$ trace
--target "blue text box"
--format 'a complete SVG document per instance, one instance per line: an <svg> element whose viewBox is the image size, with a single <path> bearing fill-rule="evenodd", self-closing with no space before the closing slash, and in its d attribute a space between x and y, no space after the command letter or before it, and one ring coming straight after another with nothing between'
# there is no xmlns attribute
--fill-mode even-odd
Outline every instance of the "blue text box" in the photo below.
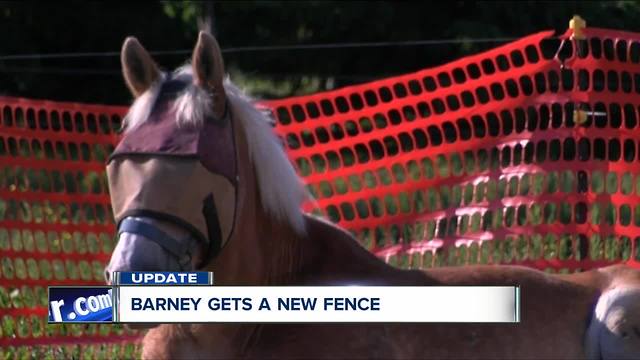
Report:
<svg viewBox="0 0 640 360"><path fill-rule="evenodd" d="M112 287L100 286L76 287L49 287L48 312L48 323L67 323L92 322L111 323L113 320L113 304Z"/></svg>
<svg viewBox="0 0 640 360"><path fill-rule="evenodd" d="M213 273L207 272L120 272L116 274L116 281L117 285L143 285L147 286L152 285L178 285L182 286L189 285L213 285Z"/></svg>

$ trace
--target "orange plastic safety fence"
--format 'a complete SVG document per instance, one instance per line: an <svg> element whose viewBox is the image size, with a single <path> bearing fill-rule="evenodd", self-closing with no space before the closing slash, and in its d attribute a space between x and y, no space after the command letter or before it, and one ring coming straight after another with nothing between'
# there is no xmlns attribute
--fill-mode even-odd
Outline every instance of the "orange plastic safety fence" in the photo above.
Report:
<svg viewBox="0 0 640 360"><path fill-rule="evenodd" d="M555 40L551 31L542 32L487 52L416 73L318 94L268 102L277 123L276 129L320 210L334 221L353 231L367 248L395 265L418 268L479 263L518 263L549 270L574 271L625 261L638 264L640 233L640 137L636 136L640 98L640 35L599 29L586 29L587 40L569 41L570 32Z"/></svg>
<svg viewBox="0 0 640 360"><path fill-rule="evenodd" d="M47 325L47 286L66 284L104 284L103 269L113 248L113 223L105 176L105 160L112 150L115 140L114 134L126 109L122 107L94 106L36 101L0 97L0 353L0 358L101 358L132 357L138 351L136 341L139 336L118 326L104 325Z"/></svg>
<svg viewBox="0 0 640 360"><path fill-rule="evenodd" d="M576 271L624 261L638 266L640 257L640 139L633 134L640 126L640 35L599 29L584 29L587 40L575 41L551 39L552 32L542 32L488 52L415 73L318 94L262 103L274 112L276 133L282 138L291 160L319 205L306 204L307 211L319 211L354 233L364 246L396 266L419 268L477 263L514 263L558 271ZM34 101L0 97L0 349L2 357L128 357L138 352L137 335L118 326L46 325L46 286L56 284L102 284L102 270L113 248L113 224L103 165L116 140L114 132L127 108Z"/></svg>

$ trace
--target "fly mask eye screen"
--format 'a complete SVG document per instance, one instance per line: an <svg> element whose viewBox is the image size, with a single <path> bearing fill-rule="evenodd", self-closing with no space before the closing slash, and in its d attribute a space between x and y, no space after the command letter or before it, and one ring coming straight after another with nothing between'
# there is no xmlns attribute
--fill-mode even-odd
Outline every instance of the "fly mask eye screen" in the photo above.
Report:
<svg viewBox="0 0 640 360"><path fill-rule="evenodd" d="M231 236L234 226L236 210L237 175L235 146L232 122L229 115L222 119L209 119L200 127L181 127L177 125L171 106L162 106L155 110L147 121L125 134L108 163L107 172L113 210L118 226L118 233L129 232L143 236L155 242L178 259L183 259L188 250L188 244L161 232L149 224L144 224L132 218L137 216L169 221L190 231L207 249L198 268L205 266L218 252Z"/></svg>

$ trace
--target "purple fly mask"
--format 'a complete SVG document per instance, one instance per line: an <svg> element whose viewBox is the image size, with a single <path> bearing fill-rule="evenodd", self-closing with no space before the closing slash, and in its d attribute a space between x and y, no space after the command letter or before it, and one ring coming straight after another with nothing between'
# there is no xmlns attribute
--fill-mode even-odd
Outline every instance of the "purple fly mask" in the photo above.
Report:
<svg viewBox="0 0 640 360"><path fill-rule="evenodd" d="M136 100L127 115L124 134L107 164L108 183L117 230L118 241L105 272L108 281L112 281L110 273L116 271L181 271L204 267L215 257L230 238L235 224L237 201L237 164L233 122L223 83L224 67L220 49L215 38L202 31L192 54L191 65L171 74L163 74L149 54L135 38L127 38L122 46L121 61L125 83Z"/></svg>
<svg viewBox="0 0 640 360"><path fill-rule="evenodd" d="M184 239L178 239L155 225L150 219L188 230L189 234L206 250L197 268L203 267L215 256L230 237L234 226L236 210L237 168L233 126L229 107L225 104L224 114L221 118L207 117L201 126L179 124L173 105L175 100L190 83L170 77L164 80L154 107L149 116L144 122L126 132L108 162L107 172L112 204L119 235L124 232L140 235L158 245L165 251L174 256L182 271L191 261L191 250Z"/></svg>

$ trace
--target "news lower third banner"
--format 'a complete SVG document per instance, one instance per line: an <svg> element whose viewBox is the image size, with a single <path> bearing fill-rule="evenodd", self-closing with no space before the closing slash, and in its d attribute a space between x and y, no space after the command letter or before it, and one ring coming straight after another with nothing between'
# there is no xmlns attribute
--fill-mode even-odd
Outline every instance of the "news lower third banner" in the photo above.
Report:
<svg viewBox="0 0 640 360"><path fill-rule="evenodd" d="M109 287L49 287L49 323L89 322L116 323L516 323L520 322L520 289L516 286L274 286L213 286L213 274L205 272L138 272L114 274L114 285Z"/></svg>

